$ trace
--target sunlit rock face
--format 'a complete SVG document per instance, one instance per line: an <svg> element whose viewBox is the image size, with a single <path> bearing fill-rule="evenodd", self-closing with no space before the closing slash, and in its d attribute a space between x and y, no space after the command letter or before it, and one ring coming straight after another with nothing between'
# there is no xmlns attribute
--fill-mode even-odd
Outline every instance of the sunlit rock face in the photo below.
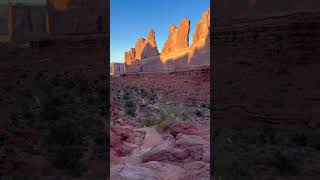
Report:
<svg viewBox="0 0 320 180"><path fill-rule="evenodd" d="M202 14L202 18L197 23L195 32L193 35L193 41L191 46L189 50L188 59L188 63L191 64L197 65L204 64L210 64L210 9L207 10L207 11Z"/></svg>
<svg viewBox="0 0 320 180"><path fill-rule="evenodd" d="M142 60L141 55L146 43L146 40L144 38L140 38L136 40L135 48L136 50L136 60L141 60L141 58Z"/></svg>
<svg viewBox="0 0 320 180"><path fill-rule="evenodd" d="M136 52L135 48L131 48L130 51L124 53L125 64L129 65L133 64L135 60Z"/></svg>
<svg viewBox="0 0 320 180"><path fill-rule="evenodd" d="M148 39L142 38L137 39L135 44L135 48L131 48L131 50L127 52L124 53L124 59L126 64L129 65L133 64L135 61L139 61L146 58L159 55L159 52L157 48L157 45L155 37L155 33L153 29L152 28L149 32Z"/></svg>
<svg viewBox="0 0 320 180"><path fill-rule="evenodd" d="M197 23L195 33L193 35L193 41L192 46L196 46L196 45L200 46L204 46L205 45L205 41L208 37L210 32L210 8L209 10L203 13L201 20Z"/></svg>
<svg viewBox="0 0 320 180"><path fill-rule="evenodd" d="M188 44L189 38L190 24L190 20L186 19L182 19L180 22L180 25L177 27L173 25L170 25L169 28L169 35L167 40L164 45L162 50L161 55L167 55L173 53L177 51L182 50L189 47L189 42Z"/></svg>

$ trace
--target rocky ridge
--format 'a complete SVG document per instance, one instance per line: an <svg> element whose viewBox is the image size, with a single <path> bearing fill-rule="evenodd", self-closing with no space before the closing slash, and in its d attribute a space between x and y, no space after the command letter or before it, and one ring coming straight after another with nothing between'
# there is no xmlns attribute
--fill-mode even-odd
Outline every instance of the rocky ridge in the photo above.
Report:
<svg viewBox="0 0 320 180"><path fill-rule="evenodd" d="M152 43L145 45L146 44L144 39L138 39L136 43L136 48L132 49L124 54L125 63L127 72L142 72L151 70L156 71L160 69L164 70L175 69L178 67L185 68L186 66L203 65L209 65L210 63L209 49L210 45L209 35L210 33L210 9L203 13L201 20L197 23L196 30L193 36L193 42L191 46L189 46L189 42L190 20L184 18L180 22L179 26L169 25L169 34L160 55L157 49L151 48L145 48L147 46L158 47ZM148 42L156 38L149 38L154 36L154 31L150 31L149 35ZM166 63L170 61L175 61L180 62L178 64ZM197 53L199 57L194 57ZM142 47L144 48L141 52ZM185 61L185 56L187 58ZM140 63L133 63L138 62Z"/></svg>

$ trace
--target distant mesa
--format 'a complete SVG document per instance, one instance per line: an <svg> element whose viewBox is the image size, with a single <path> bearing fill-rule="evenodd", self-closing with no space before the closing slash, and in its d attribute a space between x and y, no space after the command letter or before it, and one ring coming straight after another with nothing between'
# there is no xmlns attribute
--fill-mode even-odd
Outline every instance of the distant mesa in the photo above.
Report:
<svg viewBox="0 0 320 180"><path fill-rule="evenodd" d="M143 59L150 57L159 55L159 50L158 52L157 44L155 38L155 31L152 29L151 29L148 36L148 39L140 38L136 40L135 48L131 48L130 51L128 51L124 53L125 63L128 65L130 65L137 61L141 61Z"/></svg>

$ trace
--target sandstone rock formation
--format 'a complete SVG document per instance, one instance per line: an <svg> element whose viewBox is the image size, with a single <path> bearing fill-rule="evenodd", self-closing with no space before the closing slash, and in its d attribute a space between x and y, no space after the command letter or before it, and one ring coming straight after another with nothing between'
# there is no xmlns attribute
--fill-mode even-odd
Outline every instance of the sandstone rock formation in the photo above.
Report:
<svg viewBox="0 0 320 180"><path fill-rule="evenodd" d="M125 62L127 65L131 65L132 64L136 61L138 60L138 61L143 59L146 58L159 55L159 52L157 48L157 44L155 38L155 33L153 29L151 29L148 36L148 39L142 38L137 39L136 43L135 44L135 48L131 48L131 50L127 52L125 52L124 56Z"/></svg>
<svg viewBox="0 0 320 180"><path fill-rule="evenodd" d="M182 19L180 22L180 25L177 27L173 25L170 25L169 28L169 35L167 40L164 45L162 50L161 55L165 55L176 52L177 51L182 50L189 47L189 42L188 44L189 38L190 24L190 20L186 19Z"/></svg>
<svg viewBox="0 0 320 180"><path fill-rule="evenodd" d="M133 64L135 60L136 52L135 48L131 48L130 51L124 53L125 64L129 65Z"/></svg>
<svg viewBox="0 0 320 180"><path fill-rule="evenodd" d="M146 44L146 40L144 38L140 38L136 40L135 46L136 54L135 58L136 60L140 60L142 59L141 56L143 50Z"/></svg>
<svg viewBox="0 0 320 180"><path fill-rule="evenodd" d="M202 14L202 16L201 20L197 23L195 32L193 35L193 41L191 46L189 50L188 59L188 63L191 64L197 65L202 64L210 64L210 7L207 11Z"/></svg>
<svg viewBox="0 0 320 180"><path fill-rule="evenodd" d="M153 29L151 29L149 33L147 41L145 45L141 54L141 57L142 59L150 57L159 55L159 52L157 48L157 44L155 38L155 33Z"/></svg>
<svg viewBox="0 0 320 180"><path fill-rule="evenodd" d="M210 31L210 9L202 14L202 19L197 23L195 33L193 35L193 41L192 46L204 46L205 44L206 39L209 37Z"/></svg>

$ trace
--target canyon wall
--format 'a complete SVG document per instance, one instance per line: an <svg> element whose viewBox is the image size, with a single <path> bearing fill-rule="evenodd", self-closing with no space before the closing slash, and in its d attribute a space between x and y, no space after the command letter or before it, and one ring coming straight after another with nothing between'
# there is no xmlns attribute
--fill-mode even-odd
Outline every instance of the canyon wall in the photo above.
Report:
<svg viewBox="0 0 320 180"><path fill-rule="evenodd" d="M319 127L320 107L319 99L320 95L318 90L320 79L318 73L320 66L319 62L320 52L320 11L302 11L293 13L257 17L253 18L249 16L232 21L225 21L220 19L216 24L211 36L213 43L214 52L211 52L214 57L213 65L214 69L214 75L212 79L215 85L213 89L213 98L217 106L214 110L214 120L217 128L246 128L269 125L288 129L293 128L306 129Z"/></svg>

